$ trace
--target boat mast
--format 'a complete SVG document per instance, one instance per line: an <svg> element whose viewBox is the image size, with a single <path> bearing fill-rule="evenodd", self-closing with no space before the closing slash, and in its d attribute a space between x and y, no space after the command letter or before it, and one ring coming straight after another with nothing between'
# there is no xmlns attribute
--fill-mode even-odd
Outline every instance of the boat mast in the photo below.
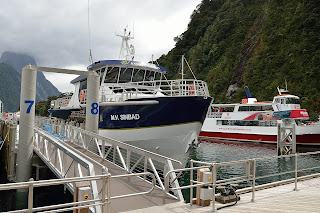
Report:
<svg viewBox="0 0 320 213"><path fill-rule="evenodd" d="M115 35L122 38L122 43L119 56L119 59L121 59L125 58L127 60L133 60L135 52L134 47L132 44L130 46L128 42L130 39L134 39L133 35L132 37L130 30L127 34L127 28L124 29L124 33L123 35L117 34Z"/></svg>
<svg viewBox="0 0 320 213"><path fill-rule="evenodd" d="M182 63L181 67L182 67L181 73L182 77L182 81L184 78L184 55L182 55L181 63Z"/></svg>

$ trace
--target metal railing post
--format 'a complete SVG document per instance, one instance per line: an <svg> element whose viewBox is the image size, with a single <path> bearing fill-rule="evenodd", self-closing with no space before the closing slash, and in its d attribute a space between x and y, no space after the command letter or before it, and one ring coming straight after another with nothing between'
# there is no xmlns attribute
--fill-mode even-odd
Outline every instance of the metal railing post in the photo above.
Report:
<svg viewBox="0 0 320 213"><path fill-rule="evenodd" d="M33 183L30 183L29 185L28 201L28 213L32 213L33 212L32 208L33 210ZM32 178L29 179L30 182L34 181L34 179Z"/></svg>
<svg viewBox="0 0 320 213"><path fill-rule="evenodd" d="M253 174L252 181L252 197L251 202L254 202L255 200L255 186L256 170L256 160L254 157L253 162L253 169L252 176Z"/></svg>
<svg viewBox="0 0 320 213"><path fill-rule="evenodd" d="M215 195L216 179L216 166L214 162L211 166L212 168L212 192L213 192L212 195L213 193L212 202L212 212L216 212L215 201Z"/></svg>
<svg viewBox="0 0 320 213"><path fill-rule="evenodd" d="M295 186L294 191L295 191L299 190L297 189L297 185L298 171L298 156L296 152L295 154Z"/></svg>
<svg viewBox="0 0 320 213"><path fill-rule="evenodd" d="M101 196L102 200L102 211L103 213L105 208L105 204L106 198L105 200L106 196L106 188L107 180L106 176L104 176L102 179L102 192ZM104 175L107 175L107 173L103 167L103 169L102 174Z"/></svg>
<svg viewBox="0 0 320 213"><path fill-rule="evenodd" d="M193 197L193 186L192 188L193 182L193 170L190 170L190 186L191 184L190 193L190 204L192 207L193 203L192 204ZM190 168L193 168L193 161L191 158L190 163Z"/></svg>
<svg viewBox="0 0 320 213"><path fill-rule="evenodd" d="M111 212L110 211L110 206L111 200L110 202L111 197L110 193L111 183L111 175L109 172L107 179L107 213Z"/></svg>

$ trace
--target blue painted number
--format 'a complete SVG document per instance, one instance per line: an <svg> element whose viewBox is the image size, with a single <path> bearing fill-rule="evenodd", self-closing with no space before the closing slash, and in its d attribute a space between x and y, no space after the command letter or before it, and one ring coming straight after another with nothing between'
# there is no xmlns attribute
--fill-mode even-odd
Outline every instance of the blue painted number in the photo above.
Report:
<svg viewBox="0 0 320 213"><path fill-rule="evenodd" d="M98 108L98 104L94 102L94 103L91 104L92 109L91 107L91 113L94 115L98 114L99 110Z"/></svg>
<svg viewBox="0 0 320 213"><path fill-rule="evenodd" d="M34 103L34 101L32 100L25 100L25 103L30 105L28 107L26 113L29 114Z"/></svg>

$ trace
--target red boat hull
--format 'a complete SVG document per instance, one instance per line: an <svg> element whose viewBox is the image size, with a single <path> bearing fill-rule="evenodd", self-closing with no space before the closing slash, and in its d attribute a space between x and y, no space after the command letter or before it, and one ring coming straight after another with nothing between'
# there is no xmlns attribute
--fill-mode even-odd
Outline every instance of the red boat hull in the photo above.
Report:
<svg viewBox="0 0 320 213"><path fill-rule="evenodd" d="M209 132L201 131L199 137L200 138L210 138L218 140L223 140L244 141L261 142L266 143L277 143L277 136L275 135L261 135L253 134L233 133L212 132ZM319 145L320 147L320 134L307 134L303 135L296 135L296 138L297 144L306 145Z"/></svg>

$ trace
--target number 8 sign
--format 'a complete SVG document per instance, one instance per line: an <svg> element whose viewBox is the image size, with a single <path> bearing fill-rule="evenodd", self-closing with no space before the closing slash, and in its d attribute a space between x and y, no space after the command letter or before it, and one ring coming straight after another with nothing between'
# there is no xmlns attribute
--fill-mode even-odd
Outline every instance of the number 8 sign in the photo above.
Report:
<svg viewBox="0 0 320 213"><path fill-rule="evenodd" d="M95 115L98 114L99 110L99 108L97 107L99 107L98 103L95 102L91 104L91 114Z"/></svg>

